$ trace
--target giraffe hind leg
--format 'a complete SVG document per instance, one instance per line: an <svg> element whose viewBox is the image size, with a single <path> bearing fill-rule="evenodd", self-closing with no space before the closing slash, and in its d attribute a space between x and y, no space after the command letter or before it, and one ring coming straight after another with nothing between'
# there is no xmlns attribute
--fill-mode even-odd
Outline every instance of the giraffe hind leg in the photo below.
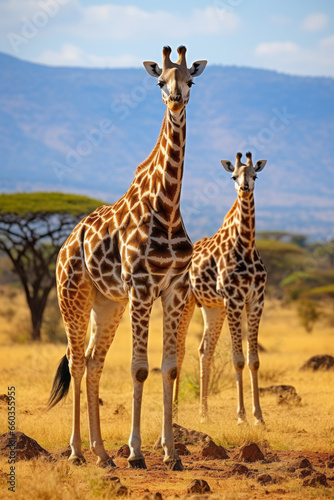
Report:
<svg viewBox="0 0 334 500"><path fill-rule="evenodd" d="M224 306L220 307L210 307L202 306L202 313L205 327L201 343L198 350L200 359L200 415L202 421L206 421L208 417L208 390L212 360L221 331L226 314Z"/></svg>
<svg viewBox="0 0 334 500"><path fill-rule="evenodd" d="M189 283L186 275L183 275L175 281L172 286L163 292L161 297L163 309L163 355L161 369L163 384L163 420L161 444L165 451L164 462L169 469L174 470L183 470L182 462L175 449L173 431L173 388L174 382L177 376L177 337L179 324L189 291Z"/></svg>
<svg viewBox="0 0 334 500"><path fill-rule="evenodd" d="M174 418L177 418L178 413L179 397L179 389L181 370L185 354L185 347L186 337L190 322L194 312L195 306L195 299L194 294L190 293L186 304L183 310L181 319L179 325L177 335L177 376L174 383L173 404L173 410Z"/></svg>
<svg viewBox="0 0 334 500"><path fill-rule="evenodd" d="M243 386L243 371L245 364L245 360L242 347L242 304L237 304L233 301L225 298L225 304L229 326L232 343L233 362L236 374L237 395L238 401L237 414L238 420L238 424L246 424L247 422L244 403Z"/></svg>
<svg viewBox="0 0 334 500"><path fill-rule="evenodd" d="M90 447L93 453L98 457L97 464L105 466L108 465L115 466L111 458L107 453L104 447L100 427L99 391L99 384L104 364L105 357L114 338L114 336L127 304L127 302L113 302L97 292L91 313L91 335L89 345L86 352L86 381L88 412L90 443Z"/></svg>
<svg viewBox="0 0 334 500"><path fill-rule="evenodd" d="M85 370L86 364L84 346L91 310L95 295L96 290L85 269L84 265L80 256L75 255L68 261L66 266L62 264L62 256L60 252L59 262L57 270L58 294L59 305L63 318L66 333L68 340L67 355L69 370L72 379L73 401L73 415L72 432L70 441L71 449L71 455L69 459L77 463L84 461L81 445L80 420L80 399L81 381Z"/></svg>

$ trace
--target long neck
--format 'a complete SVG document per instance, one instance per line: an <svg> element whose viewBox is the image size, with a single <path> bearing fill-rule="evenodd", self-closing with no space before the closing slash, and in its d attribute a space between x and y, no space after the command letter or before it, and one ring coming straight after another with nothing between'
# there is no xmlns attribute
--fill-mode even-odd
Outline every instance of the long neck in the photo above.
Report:
<svg viewBox="0 0 334 500"><path fill-rule="evenodd" d="M150 178L150 198L151 204L162 224L172 226L176 231L181 222L180 209L179 211L183 172L184 157L186 134L186 117L184 108L178 113L173 113L167 108L159 138L157 152L148 170L148 174Z"/></svg>
<svg viewBox="0 0 334 500"><path fill-rule="evenodd" d="M238 197L230 211L225 218L222 228L222 230L229 228L229 232L232 245L234 246L238 245L238 247L253 248L255 247L255 208L253 192L248 198L244 198Z"/></svg>

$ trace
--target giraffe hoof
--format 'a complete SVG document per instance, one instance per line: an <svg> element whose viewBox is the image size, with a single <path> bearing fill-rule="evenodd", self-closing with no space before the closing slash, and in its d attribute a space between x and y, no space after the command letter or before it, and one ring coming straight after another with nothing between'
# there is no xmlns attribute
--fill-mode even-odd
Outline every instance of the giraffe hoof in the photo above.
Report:
<svg viewBox="0 0 334 500"><path fill-rule="evenodd" d="M238 421L237 422L239 426L247 426L249 425L246 419L244 418L238 418Z"/></svg>
<svg viewBox="0 0 334 500"><path fill-rule="evenodd" d="M262 427L264 428L266 425L264 420L262 417L258 419L255 419L254 424L255 426Z"/></svg>
<svg viewBox="0 0 334 500"><path fill-rule="evenodd" d="M144 458L140 458L136 459L128 460L129 466L128 464L128 468L139 469L147 469L146 465L145 460Z"/></svg>
<svg viewBox="0 0 334 500"><path fill-rule="evenodd" d="M74 465L76 466L80 466L86 463L86 461L84 457L82 456L78 456L74 455L69 457L69 461Z"/></svg>
<svg viewBox="0 0 334 500"><path fill-rule="evenodd" d="M112 457L108 457L110 458L106 460L107 461L100 463L102 462L97 461L97 465L98 465L103 468L115 468L117 467L115 463L114 462Z"/></svg>
<svg viewBox="0 0 334 500"><path fill-rule="evenodd" d="M169 470L178 471L182 471L183 469L183 465L181 459L175 459L169 462L166 462L166 465Z"/></svg>

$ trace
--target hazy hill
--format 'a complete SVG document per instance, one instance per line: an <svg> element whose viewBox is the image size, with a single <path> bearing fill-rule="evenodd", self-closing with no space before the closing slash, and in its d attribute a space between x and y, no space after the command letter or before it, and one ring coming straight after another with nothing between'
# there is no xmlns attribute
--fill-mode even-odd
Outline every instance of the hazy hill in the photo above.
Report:
<svg viewBox="0 0 334 500"><path fill-rule="evenodd" d="M257 229L276 229L307 233L319 237L333 236L334 210L334 179L332 163L334 156L334 120L333 115L334 79L291 76L257 69L217 66L209 66L193 87L187 113L187 137L185 171L182 198L184 219L192 239L216 232L235 197L234 185L220 165L220 158L233 160L237 151L252 150L254 159L267 158L268 164L259 177L256 188ZM148 76L144 69L85 69L50 67L28 63L0 53L0 117L1 191L59 190L85 194L111 202L123 194L132 180L135 168L150 152L157 139L164 112L160 91L154 79Z"/></svg>

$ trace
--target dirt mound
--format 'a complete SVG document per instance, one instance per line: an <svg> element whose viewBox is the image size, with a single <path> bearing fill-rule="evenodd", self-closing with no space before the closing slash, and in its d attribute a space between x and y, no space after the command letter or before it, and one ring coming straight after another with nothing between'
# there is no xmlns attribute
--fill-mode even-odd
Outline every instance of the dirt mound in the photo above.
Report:
<svg viewBox="0 0 334 500"><path fill-rule="evenodd" d="M314 472L311 476L303 480L303 486L316 486L320 485L324 486L328 486L327 482L327 478L325 474L318 472Z"/></svg>
<svg viewBox="0 0 334 500"><path fill-rule="evenodd" d="M128 445L126 444L125 444L119 448L117 452L117 456L120 457L128 458L130 455L130 449Z"/></svg>
<svg viewBox="0 0 334 500"><path fill-rule="evenodd" d="M314 370L312 371L322 370L326 371L327 370L334 369L334 357L330 355L317 355L312 357L307 361L303 364L300 370Z"/></svg>
<svg viewBox="0 0 334 500"><path fill-rule="evenodd" d="M271 394L277 395L278 398L277 401L278 404L294 404L299 405L301 402L301 398L298 394L294 386L290 385L272 385L272 386L261 388L259 388L260 395Z"/></svg>
<svg viewBox="0 0 334 500"><path fill-rule="evenodd" d="M204 480L202 479L195 479L188 485L187 490L187 494L192 494L196 493L201 494L206 493L211 491L209 484Z"/></svg>
<svg viewBox="0 0 334 500"><path fill-rule="evenodd" d="M176 443L175 444L175 448L177 452L180 456L190 455L191 454L189 450L185 444L183 443L178 442Z"/></svg>
<svg viewBox="0 0 334 500"><path fill-rule="evenodd" d="M242 461L249 462L253 462L257 461L264 460L264 455L256 443L252 442L244 445L240 447L235 458Z"/></svg>
<svg viewBox="0 0 334 500"><path fill-rule="evenodd" d="M0 455L8 457L13 457L15 461L24 460L28 460L35 459L40 457L47 458L51 457L50 453L44 449L33 439L27 436L21 432L16 432L15 434L7 433L0 436Z"/></svg>
<svg viewBox="0 0 334 500"><path fill-rule="evenodd" d="M232 475L247 475L249 471L248 467L243 464L235 464L232 468L229 474Z"/></svg>
<svg viewBox="0 0 334 500"><path fill-rule="evenodd" d="M228 458L227 452L226 451L223 447L218 445L213 441L209 438L203 445L201 449L201 456L205 458L214 459L224 459Z"/></svg>
<svg viewBox="0 0 334 500"><path fill-rule="evenodd" d="M212 439L211 437L204 433L190 429L187 429L173 422L173 429L174 441L180 443L193 445L194 444L200 444ZM161 434L155 443L154 449L158 449L161 448Z"/></svg>

